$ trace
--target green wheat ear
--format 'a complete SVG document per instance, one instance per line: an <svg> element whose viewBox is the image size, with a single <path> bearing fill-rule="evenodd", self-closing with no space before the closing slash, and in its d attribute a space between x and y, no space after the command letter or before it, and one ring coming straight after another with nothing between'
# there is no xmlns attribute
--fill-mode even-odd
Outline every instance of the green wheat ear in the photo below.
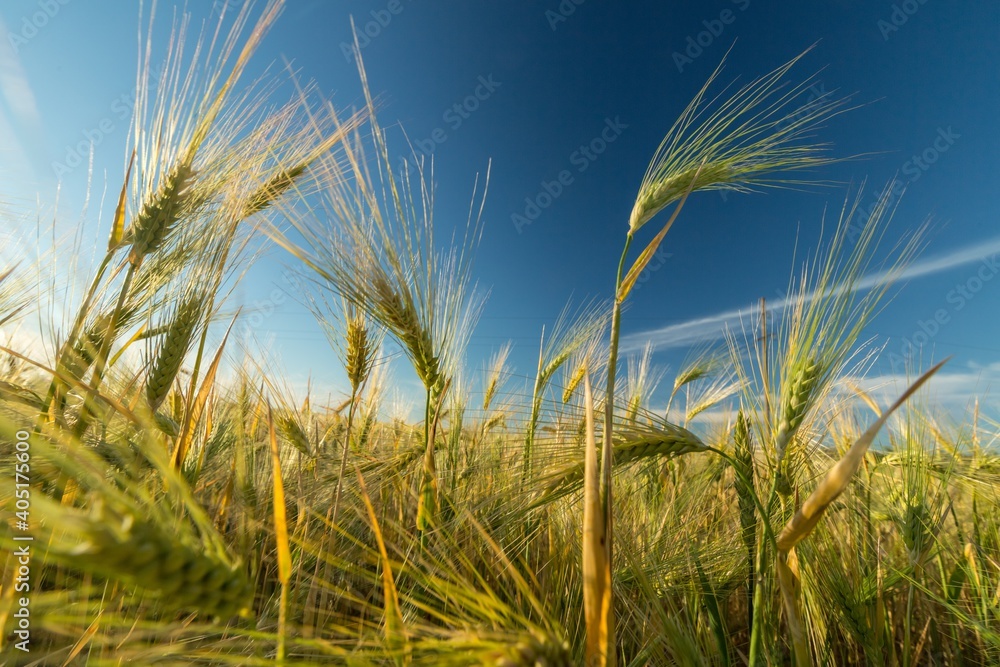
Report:
<svg viewBox="0 0 1000 667"><path fill-rule="evenodd" d="M622 442L612 447L612 465L617 468L626 466L642 460L668 458L691 453L708 451L708 447L695 435L683 428L670 424L662 424L658 426L645 425L640 428L625 429L621 431ZM552 476L534 506L538 507L552 502L579 489L584 482L584 462L580 462L565 467Z"/></svg>
<svg viewBox="0 0 1000 667"><path fill-rule="evenodd" d="M146 398L151 410L157 410L166 398L172 385L189 350L199 323L203 317L204 299L199 295L192 295L184 300L177 309L169 325L151 366L146 386Z"/></svg>
<svg viewBox="0 0 1000 667"><path fill-rule="evenodd" d="M130 261L135 265L139 265L146 256L154 252L163 245L190 203L194 177L194 172L189 160L182 160L170 170L164 178L157 192L143 206L139 214L125 233L124 240L132 246Z"/></svg>
<svg viewBox="0 0 1000 667"><path fill-rule="evenodd" d="M312 456L312 449L307 434L293 413L283 413L276 417L275 421L278 430L284 438L300 452L308 456Z"/></svg>
<svg viewBox="0 0 1000 667"><path fill-rule="evenodd" d="M797 182L772 175L810 169L836 160L825 155L825 145L808 142L812 132L826 121L845 110L845 100L824 96L804 104L802 99L812 80L787 87L786 75L803 56L805 52L768 74L744 86L729 98L706 99L708 91L722 71L722 63L712 74L665 136L650 163L639 189L629 220L629 234L633 234L664 209L690 192L712 189L718 190L745 191L755 186L778 186Z"/></svg>
<svg viewBox="0 0 1000 667"><path fill-rule="evenodd" d="M85 541L71 551L61 556L50 551L50 556L71 566L133 584L156 595L165 608L172 610L195 610L207 616L230 617L239 614L251 605L253 588L240 567L231 565L209 555L201 548L179 541L173 533L165 532L157 525L128 514L115 521L106 513L100 520L87 520L79 524Z"/></svg>
<svg viewBox="0 0 1000 667"><path fill-rule="evenodd" d="M346 348L344 354L344 366L353 391L357 392L365 382L371 373L377 349L363 313L349 306L346 324Z"/></svg>

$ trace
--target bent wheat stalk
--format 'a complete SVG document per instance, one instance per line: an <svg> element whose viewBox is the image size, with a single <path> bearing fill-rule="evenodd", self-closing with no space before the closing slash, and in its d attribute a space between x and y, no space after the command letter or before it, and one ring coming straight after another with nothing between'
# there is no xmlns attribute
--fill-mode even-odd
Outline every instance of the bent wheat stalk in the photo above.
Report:
<svg viewBox="0 0 1000 667"><path fill-rule="evenodd" d="M828 472L824 478L795 514L779 535L776 544L778 550L777 567L777 576L782 598L788 618L798 665L811 665L811 658L798 605L798 570L794 547L812 532L829 506L847 487L862 463L865 455L881 428L895 411L932 376L946 363L947 359L937 364L923 374L873 423Z"/></svg>

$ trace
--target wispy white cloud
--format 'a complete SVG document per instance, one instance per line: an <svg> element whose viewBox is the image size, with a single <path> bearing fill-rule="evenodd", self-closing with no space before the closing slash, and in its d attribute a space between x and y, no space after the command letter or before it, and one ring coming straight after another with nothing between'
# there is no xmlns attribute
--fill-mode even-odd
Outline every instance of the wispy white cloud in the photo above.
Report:
<svg viewBox="0 0 1000 667"><path fill-rule="evenodd" d="M931 379L921 393L933 404L953 410L969 407L976 398L990 412L994 412L1000 401L995 390L1000 386L1000 361L984 365L973 363L953 368L945 367ZM877 375L861 378L851 378L852 382L858 387L869 393L885 405L897 397L917 378L917 372L908 375L899 373Z"/></svg>
<svg viewBox="0 0 1000 667"><path fill-rule="evenodd" d="M43 126L36 102L27 77L19 59L8 39L4 37L0 42L0 101L0 138L7 154L4 158L13 173L23 172L26 167L30 172L38 170L43 163L37 151L38 147L43 146ZM9 34L5 24L0 18L0 34L5 36ZM26 146L26 141L31 144Z"/></svg>
<svg viewBox="0 0 1000 667"><path fill-rule="evenodd" d="M964 365L944 366L910 401L926 407L928 414L967 419L977 402L980 415L989 420L1000 416L1000 361L988 364L968 363ZM871 413L855 392L859 389L865 392L884 408L894 402L915 380L918 374L915 370L912 374L895 373L866 376L845 376L836 383L832 400L841 408L849 402L872 420ZM731 429L737 411L741 406L739 398L731 398L697 416L687 427L697 434L711 436ZM667 420L678 424L684 423L684 406L673 405ZM653 409L656 414L663 414L665 409L662 405ZM893 423L898 424L898 414Z"/></svg>
<svg viewBox="0 0 1000 667"><path fill-rule="evenodd" d="M649 340L657 350L681 347L722 338L727 330L737 328L745 316L759 314L759 305L754 303L743 307L731 309L673 324L624 336L621 345L623 352L633 352L641 350ZM897 282L940 273L962 266L978 263L1000 252L1000 237L995 237L984 242L967 246L936 256L915 261L898 274ZM885 280L887 272L879 271L864 276L853 286L854 290L868 289ZM792 297L785 297L768 302L767 307L770 312L780 311L790 303ZM807 300L812 300L817 295L807 295Z"/></svg>

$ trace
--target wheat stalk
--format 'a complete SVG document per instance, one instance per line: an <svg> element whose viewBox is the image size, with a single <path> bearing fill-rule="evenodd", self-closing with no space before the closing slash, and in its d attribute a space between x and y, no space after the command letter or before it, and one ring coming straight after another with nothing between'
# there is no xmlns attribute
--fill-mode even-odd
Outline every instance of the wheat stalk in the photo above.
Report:
<svg viewBox="0 0 1000 667"><path fill-rule="evenodd" d="M343 351L342 359L351 387L351 396L347 424L341 456L341 461L331 519L336 522L338 514L349 450L352 429L360 393L371 373L378 346L375 336L370 335L368 326L363 312L357 310L352 303L344 301L342 310L345 322L345 337L346 345ZM372 407L377 409L377 401L373 401Z"/></svg>
<svg viewBox="0 0 1000 667"><path fill-rule="evenodd" d="M754 450L750 421L741 409L737 414L734 432L734 466L736 474L734 484L737 494L741 532L741 537L747 552L747 564L748 568L747 587L748 619L753 619L753 602L756 583L754 573L754 559L756 552L757 525Z"/></svg>

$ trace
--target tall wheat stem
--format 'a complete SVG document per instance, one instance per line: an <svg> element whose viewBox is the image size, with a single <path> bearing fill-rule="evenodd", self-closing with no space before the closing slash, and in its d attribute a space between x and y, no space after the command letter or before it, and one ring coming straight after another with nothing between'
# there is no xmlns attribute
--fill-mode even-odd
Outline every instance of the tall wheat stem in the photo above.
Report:
<svg viewBox="0 0 1000 667"><path fill-rule="evenodd" d="M345 474L351 433L358 395L358 389L354 388L352 392L348 415L346 430L339 475L332 514L332 523L336 523L343 486L343 478Z"/></svg>
<svg viewBox="0 0 1000 667"><path fill-rule="evenodd" d="M607 372L608 376L602 451L600 462L598 502L600 511L603 515L605 567L607 573L613 571L612 562L612 500L611 475L613 463L613 427L616 366L620 333L621 306L623 298L618 294L622 285L625 264L633 237L631 230L627 235L616 275L615 296L612 314L610 347ZM616 661L614 623L614 614L610 590L611 582L607 581L609 588L606 602L609 606L606 617L606 644L602 664L608 667L613 667Z"/></svg>
<svg viewBox="0 0 1000 667"><path fill-rule="evenodd" d="M420 544L421 550L426 546L426 534L435 520L436 508L436 472L434 462L434 445L436 417L433 413L433 388L428 386L426 392L424 431L425 450L422 465L417 517L417 527L420 537Z"/></svg>
<svg viewBox="0 0 1000 667"><path fill-rule="evenodd" d="M74 427L74 437L80 439L89 427L89 417L93 400L97 394L102 381L114 336L117 323L129 292L138 266L134 263L130 263L127 270L115 307L109 320L106 331L96 358L90 385L79 417Z"/></svg>
<svg viewBox="0 0 1000 667"><path fill-rule="evenodd" d="M753 602L753 611L748 663L750 667L754 667L759 664L762 636L761 626L763 621L764 587L764 570L766 562L768 539L760 539L757 543L757 553L755 569L755 586ZM777 494L778 477L776 468L767 498L767 502L758 508L762 513L764 520L769 522L771 509ZM774 541L774 535L768 535L770 542Z"/></svg>
<svg viewBox="0 0 1000 667"><path fill-rule="evenodd" d="M618 296L623 280L624 268L633 237L631 230L627 235L617 272L615 288L615 297L612 314L610 346L607 373L607 393L605 405L604 446L610 449L612 442L612 426L614 414L614 399L616 384L616 366L619 343L622 299Z"/></svg>
<svg viewBox="0 0 1000 667"><path fill-rule="evenodd" d="M541 407L542 378L544 357L544 326L542 332L542 341L539 348L539 354L538 367L532 393L532 406L525 438L524 459L522 466L522 483L527 484L532 471L532 463L534 438L539 418Z"/></svg>

